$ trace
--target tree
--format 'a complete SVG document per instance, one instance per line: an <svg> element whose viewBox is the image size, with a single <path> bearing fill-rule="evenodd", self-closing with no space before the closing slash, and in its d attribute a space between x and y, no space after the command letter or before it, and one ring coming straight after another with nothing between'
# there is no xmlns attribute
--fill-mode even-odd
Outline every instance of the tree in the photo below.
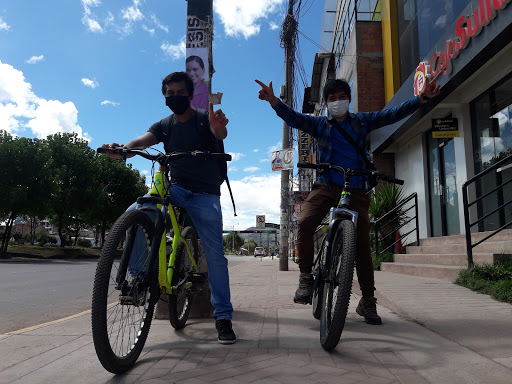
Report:
<svg viewBox="0 0 512 384"><path fill-rule="evenodd" d="M65 234L66 230L73 228L77 231L92 215L90 214L91 206L90 201L94 202L96 189L93 164L95 154L85 140L78 138L77 133L60 133L48 136L47 140L50 156L50 167L52 171L52 182L50 204L49 202L51 220L58 226L58 232L62 247L66 245Z"/></svg>
<svg viewBox="0 0 512 384"><path fill-rule="evenodd" d="M244 240L239 234L235 233L231 233L226 236L224 236L223 240L223 244L225 249L231 249L233 252L244 244Z"/></svg>
<svg viewBox="0 0 512 384"><path fill-rule="evenodd" d="M96 184L95 209L93 213L94 223L99 224L101 232L101 244L103 244L105 237L105 232L124 211L141 196L147 193L147 187L145 184L145 179L137 170L133 169L131 164L126 165L123 161L112 159L104 155L99 155L95 158L96 178Z"/></svg>
<svg viewBox="0 0 512 384"><path fill-rule="evenodd" d="M0 217L7 218L7 225L2 240L1 254L7 252L8 241L11 236L11 231L14 220L19 216L42 217L48 213L48 202L50 196L48 178L49 173L48 154L43 140L24 138L14 138L5 131L0 131Z"/></svg>

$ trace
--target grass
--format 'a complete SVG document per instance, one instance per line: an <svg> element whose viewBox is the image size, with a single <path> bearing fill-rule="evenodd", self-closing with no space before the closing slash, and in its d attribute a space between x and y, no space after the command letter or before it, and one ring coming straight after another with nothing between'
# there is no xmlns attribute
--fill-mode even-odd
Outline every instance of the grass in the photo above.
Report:
<svg viewBox="0 0 512 384"><path fill-rule="evenodd" d="M461 271L458 278L455 283L477 292L490 295L496 300L512 304L512 259L505 263L499 263L495 265L485 265L481 266L475 265L473 268Z"/></svg>
<svg viewBox="0 0 512 384"><path fill-rule="evenodd" d="M389 252L384 252L377 257L375 254L372 254L372 261L374 270L379 271L382 262L392 262L394 261L393 256L393 254Z"/></svg>

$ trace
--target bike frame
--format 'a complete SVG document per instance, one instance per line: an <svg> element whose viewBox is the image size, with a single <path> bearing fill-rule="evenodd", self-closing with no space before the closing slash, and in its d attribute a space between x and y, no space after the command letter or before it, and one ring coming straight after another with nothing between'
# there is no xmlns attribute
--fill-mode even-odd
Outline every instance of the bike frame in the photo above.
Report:
<svg viewBox="0 0 512 384"><path fill-rule="evenodd" d="M181 235L182 226L178 223L174 208L169 202L169 182L165 171L160 167L159 171L155 173L153 185L150 193L151 197L142 197L137 200L137 209L152 211L157 214L157 218L155 228L156 230L150 252L151 268L154 266L155 254L158 253L158 277L159 285L162 293L173 294L178 287L171 286L177 249L180 241L184 243L188 255L194 267L195 273L199 269L191 253L188 243ZM166 218L170 217L171 222L174 234L172 245L172 250L167 264L167 243ZM156 203L156 207L146 207L142 205L145 203Z"/></svg>
<svg viewBox="0 0 512 384"><path fill-rule="evenodd" d="M350 186L351 176L347 174L344 184L340 199L336 207L331 207L329 215L329 225L322 243L321 249L317 257L320 257L321 277L326 280L328 271L325 267L326 265L330 265L332 241L336 232L338 224L343 220L351 220L357 229L358 212L348 209L350 202Z"/></svg>

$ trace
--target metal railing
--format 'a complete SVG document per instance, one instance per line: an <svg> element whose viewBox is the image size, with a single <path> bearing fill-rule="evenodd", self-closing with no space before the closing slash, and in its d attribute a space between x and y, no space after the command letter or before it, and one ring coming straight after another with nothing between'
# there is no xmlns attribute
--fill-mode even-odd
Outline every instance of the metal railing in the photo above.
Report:
<svg viewBox="0 0 512 384"><path fill-rule="evenodd" d="M373 253L378 257L404 239L413 232L416 232L416 245L419 245L419 231L418 208L418 200L417 193L413 193L405 199L393 209L373 222L374 232L374 249ZM400 229L414 221L414 228L403 234L399 234L398 239L396 236ZM401 222L397 226L393 226L390 228L385 228L400 216L403 215L407 218ZM390 242L391 240L386 241L391 235L395 235L395 241L382 250L379 249L381 244ZM414 216L408 218L407 213L414 208ZM414 200L414 203L409 207L404 209L405 205ZM384 229L389 229L384 233L380 233Z"/></svg>
<svg viewBox="0 0 512 384"><path fill-rule="evenodd" d="M469 211L470 207L492 194L501 190L502 192L504 186L512 182L512 178L507 181L502 183L490 191L476 198L472 202L468 202L468 186L480 180L484 176L494 171L499 172L499 168L512 162L512 155L510 155L499 161L492 166L486 169L465 182L462 187L463 206L464 214L465 231L468 263L468 267L472 267L474 265L473 258L473 248L500 232L512 224L512 221L510 221L478 241L472 244L471 231L471 227L482 222L485 219L493 214L502 210L506 206L510 204L512 200L509 195L509 200L505 202L506 196L503 192L504 203L499 206L490 212L485 214L481 217L478 217L478 209L476 209L477 217L475 221L471 222Z"/></svg>

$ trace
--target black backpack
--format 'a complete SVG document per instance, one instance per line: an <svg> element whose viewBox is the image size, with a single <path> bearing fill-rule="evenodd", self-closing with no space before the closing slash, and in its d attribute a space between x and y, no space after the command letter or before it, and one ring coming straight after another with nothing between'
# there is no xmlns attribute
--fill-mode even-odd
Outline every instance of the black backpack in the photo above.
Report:
<svg viewBox="0 0 512 384"><path fill-rule="evenodd" d="M235 204L227 173L227 161L221 159L217 159L218 164L220 169L222 181L226 181L226 182L230 195L234 211L234 216L237 216ZM225 153L224 145L223 140L219 140L215 139L204 150L214 153ZM207 111L196 111L200 126L201 125L207 125L209 130L209 116ZM172 118L174 115L172 114L161 120L161 124L166 135L170 134L170 129L172 125Z"/></svg>

